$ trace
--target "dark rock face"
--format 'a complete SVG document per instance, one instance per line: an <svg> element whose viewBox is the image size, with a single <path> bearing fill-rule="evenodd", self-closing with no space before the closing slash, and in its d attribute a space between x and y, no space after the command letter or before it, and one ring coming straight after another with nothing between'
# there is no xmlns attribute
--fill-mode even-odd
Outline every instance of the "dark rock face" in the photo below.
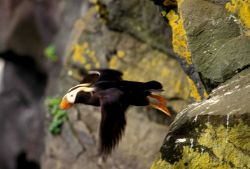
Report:
<svg viewBox="0 0 250 169"><path fill-rule="evenodd" d="M43 125L44 117L41 102L45 93L47 78L45 73L38 69L34 61L31 57L19 56L10 51L1 54L1 58L4 59L5 64L4 65L2 83L2 89L0 93L1 102L0 117L0 131L1 129L0 137L2 138L0 141L0 168L9 169L13 169L18 166L18 157L22 152L28 155L26 161L36 161L36 163L39 163L40 156L43 151L44 126ZM25 161L19 161L19 163L22 162L22 165L25 165Z"/></svg>
<svg viewBox="0 0 250 169"><path fill-rule="evenodd" d="M0 56L2 68L0 71L0 123L0 169L28 168L36 168L40 166L39 162L44 146L44 116L43 101L46 90L48 72L53 73L49 64L43 54L43 50L51 41L57 30L58 19L60 14L56 5L57 1L47 1L7 0L0 0ZM53 67L54 71L58 67Z"/></svg>
<svg viewBox="0 0 250 169"><path fill-rule="evenodd" d="M112 30L115 30L129 33L130 34L137 38L150 44L154 47L159 49L169 54L173 54L171 40L172 39L171 34L171 30L169 26L167 26L167 22L160 16L160 12L159 8L153 5L153 1L135 0L131 0L129 1L107 1L107 8L109 9L108 20L107 26Z"/></svg>
<svg viewBox="0 0 250 169"><path fill-rule="evenodd" d="M22 152L18 155L17 160L17 165L16 169L40 169L40 167L38 163L27 159L26 154L27 153Z"/></svg>
<svg viewBox="0 0 250 169"><path fill-rule="evenodd" d="M173 168L211 168L215 167L236 168L249 168L250 152L249 146L250 136L250 115L249 111L250 89L250 69L247 69L226 82L213 91L208 99L200 103L196 103L191 105L186 109L179 113L170 128L170 130L161 148L161 158L153 164L152 169Z"/></svg>

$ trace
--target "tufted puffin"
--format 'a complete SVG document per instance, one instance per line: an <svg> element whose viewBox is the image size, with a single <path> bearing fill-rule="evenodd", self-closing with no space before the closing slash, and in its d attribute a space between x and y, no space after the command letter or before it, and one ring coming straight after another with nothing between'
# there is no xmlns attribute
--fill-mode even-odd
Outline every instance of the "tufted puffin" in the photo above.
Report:
<svg viewBox="0 0 250 169"><path fill-rule="evenodd" d="M101 116L100 131L99 135L100 139L100 154L105 155L109 155L114 147L118 144L118 142L121 138L125 128L126 122L125 113L130 105L137 106L150 106L159 110L170 116L170 113L166 106L166 99L159 95L153 94L153 92L159 92L163 91L162 86L159 82L155 81L144 82L127 81L122 79L122 73L116 70L110 69L96 69L88 72L84 79L77 85L68 90L68 91L61 101L60 107L63 109L68 109L73 105L78 103L95 106L101 106ZM153 97L153 100L148 99Z"/></svg>

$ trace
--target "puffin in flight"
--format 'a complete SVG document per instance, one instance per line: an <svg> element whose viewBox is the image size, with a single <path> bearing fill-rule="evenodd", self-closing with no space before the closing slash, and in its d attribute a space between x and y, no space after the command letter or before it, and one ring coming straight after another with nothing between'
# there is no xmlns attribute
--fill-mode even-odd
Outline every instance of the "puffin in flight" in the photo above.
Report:
<svg viewBox="0 0 250 169"><path fill-rule="evenodd" d="M153 94L153 92L159 92L163 91L161 83L154 81L144 82L127 81L122 79L122 73L116 70L110 69L98 69L94 70L91 70L80 83L81 84L75 86L68 90L68 91L63 98L60 105L61 109L68 109L73 105L78 103L83 104L101 107L101 120L99 133L100 141L100 155L109 155L113 149L118 143L121 138L125 128L126 122L125 113L127 109L130 105L137 106L150 106L157 109L170 116L170 113L166 106L166 99L159 95ZM154 102L148 98L151 98L155 100Z"/></svg>

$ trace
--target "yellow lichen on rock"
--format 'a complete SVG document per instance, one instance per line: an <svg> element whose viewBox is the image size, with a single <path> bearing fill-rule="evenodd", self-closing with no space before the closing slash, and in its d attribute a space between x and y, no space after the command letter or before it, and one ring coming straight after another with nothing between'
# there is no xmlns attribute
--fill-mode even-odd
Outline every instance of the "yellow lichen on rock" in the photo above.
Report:
<svg viewBox="0 0 250 169"><path fill-rule="evenodd" d="M160 159L153 163L151 169L184 169L182 168L191 169L215 169L232 169L229 164L224 164L217 159L213 159L207 152L205 153L201 153L187 146L184 146L183 148L183 152L182 154L183 158L173 164L170 163L164 160Z"/></svg>
<svg viewBox="0 0 250 169"><path fill-rule="evenodd" d="M201 101L202 98L201 97L196 86L193 81L194 80L191 80L188 76L187 79L191 88L190 96L196 100L197 101Z"/></svg>
<svg viewBox="0 0 250 169"><path fill-rule="evenodd" d="M209 123L206 124L207 128L203 131L198 139L198 143L203 146L209 149L212 152L207 152L205 149L201 152L188 146L183 146L182 156L179 161L177 161L173 164L170 163L160 158L153 163L151 169L178 169L182 168L197 169L206 169L210 168L217 169L223 169L246 168L250 168L250 158L248 154L249 152L250 145L249 141L250 137L250 130L249 126L241 122L240 123L228 128L222 125L217 127L214 126ZM213 155L210 154L213 153Z"/></svg>
<svg viewBox="0 0 250 169"><path fill-rule="evenodd" d="M246 30L245 31L246 35L250 36L250 0L232 0L232 1L227 3L226 5L226 9L230 12L237 15L241 23Z"/></svg>
<svg viewBox="0 0 250 169"><path fill-rule="evenodd" d="M86 63L86 60L84 56L82 56L85 50L85 49L84 47L79 45L80 44L77 44L74 46L72 58L74 62L78 62L82 64Z"/></svg>
<svg viewBox="0 0 250 169"><path fill-rule="evenodd" d="M123 58L125 56L125 52L123 50L119 50L117 51L117 55L119 58Z"/></svg>
<svg viewBox="0 0 250 169"><path fill-rule="evenodd" d="M185 60L188 64L192 64L191 55L191 54L188 47L186 32L183 25L183 20L180 15L179 15L174 11L172 10L166 15L169 21L169 23L172 29L172 39L173 48L174 52L178 54L181 58L185 59Z"/></svg>
<svg viewBox="0 0 250 169"><path fill-rule="evenodd" d="M169 165L169 163L164 160L160 159L156 160L153 164L150 169L169 169L167 168Z"/></svg>
<svg viewBox="0 0 250 169"><path fill-rule="evenodd" d="M111 60L109 62L109 68L114 69L118 69L119 65L117 64L121 63L118 61L121 61L126 55L125 51L121 50L118 50L111 58Z"/></svg>
<svg viewBox="0 0 250 169"><path fill-rule="evenodd" d="M207 128L198 140L198 142L202 145L207 147L211 149L215 155L221 161L227 161L225 162L230 163L237 168L250 168L250 158L246 153L246 152L250 152L250 141L249 143L250 135L250 130L249 126L248 126L242 122L240 122L240 123L231 127L226 128L225 126L220 126L216 128L211 125L212 124L207 124Z"/></svg>
<svg viewBox="0 0 250 169"><path fill-rule="evenodd" d="M180 12L180 14L179 14L172 10L170 12L166 14L166 18L167 17L169 21L169 25L171 26L172 30L172 43L174 52L179 55L179 57L185 60L187 64L187 66L192 64L191 53L188 46L188 42L186 32L184 28L183 20ZM187 76L189 84L191 88L190 95L192 97L197 101L201 101L203 96L204 97L206 98L208 95L205 89L204 89L203 93L204 94L200 94L193 80L188 77ZM177 0L179 8L184 0Z"/></svg>
<svg viewBox="0 0 250 169"><path fill-rule="evenodd" d="M100 63L97 58L94 51L90 49L89 48L89 44L87 42L83 42L82 45L76 44L73 49L72 60L74 62L81 64L85 67L85 69L89 70L93 68L98 68L100 67Z"/></svg>
<svg viewBox="0 0 250 169"><path fill-rule="evenodd" d="M117 67L118 61L119 58L115 56L113 56L109 62L109 68L114 69L118 68Z"/></svg>

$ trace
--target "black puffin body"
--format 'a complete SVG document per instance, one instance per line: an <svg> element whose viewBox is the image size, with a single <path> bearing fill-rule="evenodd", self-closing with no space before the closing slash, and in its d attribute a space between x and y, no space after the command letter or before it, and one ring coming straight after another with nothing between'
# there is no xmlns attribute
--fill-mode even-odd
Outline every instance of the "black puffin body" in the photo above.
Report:
<svg viewBox="0 0 250 169"><path fill-rule="evenodd" d="M70 107L74 104L79 103L96 106L100 106L102 115L100 127L100 153L106 155L110 154L112 150L117 144L123 133L126 125L125 112L130 105L139 106L151 106L162 111L168 115L171 115L166 107L166 100L161 96L152 94L152 92L158 91L162 91L162 86L159 82L155 81L145 82L147 83L140 82L128 81L122 80L122 73L118 71L110 69L99 69L97 70L90 71L88 75L84 78L80 84L70 89L67 94L63 98L61 104L61 109L66 109ZM148 97L155 98L158 102L156 103L151 103Z"/></svg>

